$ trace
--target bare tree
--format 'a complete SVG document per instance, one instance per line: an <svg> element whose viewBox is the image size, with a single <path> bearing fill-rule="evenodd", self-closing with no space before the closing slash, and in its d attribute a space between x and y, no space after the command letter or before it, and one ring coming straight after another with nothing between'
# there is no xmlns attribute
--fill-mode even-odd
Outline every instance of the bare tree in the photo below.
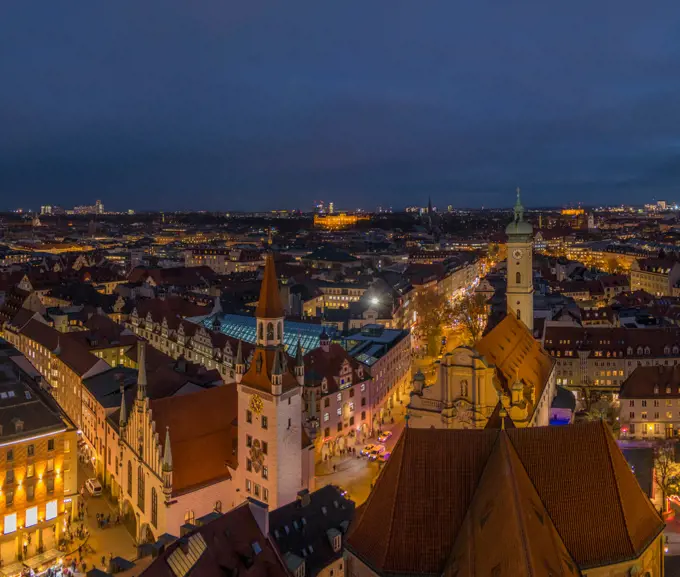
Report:
<svg viewBox="0 0 680 577"><path fill-rule="evenodd" d="M487 321L488 311L486 297L482 294L474 293L465 296L457 302L453 309L453 315L454 321L458 323L463 330L465 343L474 345L482 336Z"/></svg>
<svg viewBox="0 0 680 577"><path fill-rule="evenodd" d="M452 308L445 294L439 292L434 289L422 289L418 291L414 300L414 307L417 315L417 319L415 329L416 336L427 345L427 350L429 355L434 356L438 353L440 345L440 341L444 326L450 323L452 318Z"/></svg>
<svg viewBox="0 0 680 577"><path fill-rule="evenodd" d="M669 508L668 503L668 497L680 494L680 466L675 460L675 443L671 442L666 442L656 450L654 463L655 471L655 481L662 494L663 512L667 512Z"/></svg>

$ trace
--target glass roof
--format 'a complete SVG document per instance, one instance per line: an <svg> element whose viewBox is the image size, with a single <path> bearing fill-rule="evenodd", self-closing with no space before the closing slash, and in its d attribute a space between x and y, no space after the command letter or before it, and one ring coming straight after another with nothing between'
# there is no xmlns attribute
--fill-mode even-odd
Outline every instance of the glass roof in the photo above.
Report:
<svg viewBox="0 0 680 577"><path fill-rule="evenodd" d="M320 346L320 336L324 329L332 340L337 331L335 327L304 323L284 320L284 346L289 355L295 356L297 352L298 337L305 353ZM219 330L224 334L251 344L256 343L256 321L254 317L230 314L218 314ZM195 321L213 331L216 316L212 315Z"/></svg>

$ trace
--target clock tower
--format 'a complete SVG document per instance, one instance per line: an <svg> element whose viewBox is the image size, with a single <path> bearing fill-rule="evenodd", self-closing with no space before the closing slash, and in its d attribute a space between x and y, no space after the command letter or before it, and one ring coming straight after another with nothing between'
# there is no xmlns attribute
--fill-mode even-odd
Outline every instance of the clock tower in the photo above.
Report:
<svg viewBox="0 0 680 577"><path fill-rule="evenodd" d="M534 313L533 308L533 273L532 269L533 231L533 226L524 219L524 209L520 200L520 190L518 187L513 219L506 227L507 239L507 289L506 293L507 313L515 315L517 319L521 320L533 334Z"/></svg>
<svg viewBox="0 0 680 577"><path fill-rule="evenodd" d="M308 479L303 479L302 444L302 406L299 374L304 375L304 367L297 367L284 348L284 314L272 255L268 253L256 313L256 347L247 372L242 359L238 360L240 376L238 383L238 435L239 487L242 497L252 497L268 504L271 511L295 500L299 491L308 485Z"/></svg>

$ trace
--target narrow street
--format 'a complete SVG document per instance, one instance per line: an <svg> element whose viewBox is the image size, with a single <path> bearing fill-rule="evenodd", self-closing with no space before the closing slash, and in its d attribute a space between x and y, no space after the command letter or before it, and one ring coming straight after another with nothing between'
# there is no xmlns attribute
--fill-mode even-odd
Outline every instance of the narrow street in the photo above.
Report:
<svg viewBox="0 0 680 577"><path fill-rule="evenodd" d="M337 485L348 492L348 497L358 505L362 504L369 496L373 483L384 464L359 456L359 451L367 444L384 444L387 452L391 452L402 433L405 425L405 408L408 401L406 397L402 397L403 404L398 404L392 411L395 423L386 423L383 427L383 431L392 431L392 436L383 443L379 443L376 438L370 438L363 444L357 447L357 456L346 455L332 458L328 461L317 464L316 469L316 489L330 484Z"/></svg>
<svg viewBox="0 0 680 577"><path fill-rule="evenodd" d="M95 550L82 557L86 564L87 570L95 568L106 570L111 557L122 557L128 560L136 559L137 552L133 539L123 523L116 525L115 521L118 511L116 505L103 494L97 498L84 491L85 515L83 521L72 520L71 530L75 530L81 522L90 534L87 544ZM87 479L93 477L94 473L90 465L79 462L78 469L78 486L83 487ZM110 517L111 521L106 528L98 527L97 518L98 514L106 518ZM102 556L106 557L106 568L102 563Z"/></svg>

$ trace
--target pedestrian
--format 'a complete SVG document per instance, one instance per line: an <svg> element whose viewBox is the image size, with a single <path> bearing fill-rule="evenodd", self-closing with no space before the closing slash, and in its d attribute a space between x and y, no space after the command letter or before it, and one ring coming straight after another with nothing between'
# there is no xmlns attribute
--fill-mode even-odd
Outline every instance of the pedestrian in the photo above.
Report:
<svg viewBox="0 0 680 577"><path fill-rule="evenodd" d="M336 470L336 466L334 463L333 467L333 471L335 474Z"/></svg>
<svg viewBox="0 0 680 577"><path fill-rule="evenodd" d="M106 569L106 556L104 555L103 554L101 559L103 568Z"/></svg>

